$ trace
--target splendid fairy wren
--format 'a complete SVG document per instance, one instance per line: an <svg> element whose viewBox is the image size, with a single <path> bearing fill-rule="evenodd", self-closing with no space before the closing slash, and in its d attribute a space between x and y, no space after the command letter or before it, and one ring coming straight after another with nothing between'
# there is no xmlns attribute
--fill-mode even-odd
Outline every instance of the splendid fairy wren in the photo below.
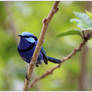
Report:
<svg viewBox="0 0 92 92"><path fill-rule="evenodd" d="M18 51L20 55L24 60L25 61L28 63L30 63L31 60L35 49L38 41L37 37L32 34L33 33L28 32L24 32L18 36L20 36L20 41L18 47ZM48 61L59 64L62 62L61 60L47 56L45 50L43 48L43 46L40 51L39 55L36 62L36 66L37 66L42 63L43 60L45 64L48 64Z"/></svg>

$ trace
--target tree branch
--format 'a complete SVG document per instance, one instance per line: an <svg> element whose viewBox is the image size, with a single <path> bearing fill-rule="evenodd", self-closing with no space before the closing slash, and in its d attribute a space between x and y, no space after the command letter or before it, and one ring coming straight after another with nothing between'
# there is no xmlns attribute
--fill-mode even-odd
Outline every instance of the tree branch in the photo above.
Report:
<svg viewBox="0 0 92 92"><path fill-rule="evenodd" d="M61 64L55 66L54 67L47 71L42 75L41 76L36 78L30 85L29 88L33 87L35 83L49 75L53 73L54 71L55 70L61 66ZM64 62L69 59L73 56L76 55L77 52L81 51L82 47L85 45L88 40L83 40L80 44L78 48L76 48L67 56L62 59L61 58L62 62Z"/></svg>
<svg viewBox="0 0 92 92"><path fill-rule="evenodd" d="M32 76L33 68L34 70L35 63L39 54L40 50L44 40L45 35L48 25L50 22L54 14L57 12L58 8L57 9L59 2L60 1L55 1L55 2L50 12L47 17L47 19L46 17L43 21L43 25L42 30L40 34L40 37L39 37L37 45L35 50L31 61L28 68L27 73L27 78L29 79L25 79L24 86L23 90L25 91L29 89L28 88L31 76Z"/></svg>

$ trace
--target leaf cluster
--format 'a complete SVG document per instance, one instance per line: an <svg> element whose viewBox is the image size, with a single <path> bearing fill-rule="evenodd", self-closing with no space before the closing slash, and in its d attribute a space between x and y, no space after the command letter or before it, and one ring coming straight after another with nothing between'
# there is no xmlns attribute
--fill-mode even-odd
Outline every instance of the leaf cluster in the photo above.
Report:
<svg viewBox="0 0 92 92"><path fill-rule="evenodd" d="M85 12L87 13L73 12L74 14L77 18L73 18L69 21L74 23L75 23L75 24L78 29L72 29L65 32L63 32L57 35L59 37L71 35L77 35L81 36L84 40L89 40L92 36L92 13L88 11Z"/></svg>

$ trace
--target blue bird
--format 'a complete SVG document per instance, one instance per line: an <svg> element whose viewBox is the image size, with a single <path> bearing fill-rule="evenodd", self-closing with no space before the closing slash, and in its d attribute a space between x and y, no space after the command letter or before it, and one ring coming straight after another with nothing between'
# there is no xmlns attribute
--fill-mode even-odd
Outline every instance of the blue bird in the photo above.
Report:
<svg viewBox="0 0 92 92"><path fill-rule="evenodd" d="M28 63L30 63L32 57L36 46L38 41L37 37L32 34L33 33L28 32L24 32L18 36L20 36L20 41L18 46L18 50L19 54L24 60L25 61ZM43 60L45 64L48 64L48 61L59 64L62 62L61 60L57 59L47 56L45 50L43 48L43 46L40 51L39 55L36 62L36 66L39 66L40 63L41 65Z"/></svg>

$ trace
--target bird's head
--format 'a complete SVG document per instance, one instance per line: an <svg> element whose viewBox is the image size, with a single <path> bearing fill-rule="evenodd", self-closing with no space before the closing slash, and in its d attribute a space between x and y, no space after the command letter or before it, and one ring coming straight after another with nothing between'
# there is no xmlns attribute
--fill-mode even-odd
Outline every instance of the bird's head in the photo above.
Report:
<svg viewBox="0 0 92 92"><path fill-rule="evenodd" d="M18 35L21 39L24 39L29 42L34 43L36 40L37 42L37 37L35 37L32 33L28 32L23 32L22 34Z"/></svg>

